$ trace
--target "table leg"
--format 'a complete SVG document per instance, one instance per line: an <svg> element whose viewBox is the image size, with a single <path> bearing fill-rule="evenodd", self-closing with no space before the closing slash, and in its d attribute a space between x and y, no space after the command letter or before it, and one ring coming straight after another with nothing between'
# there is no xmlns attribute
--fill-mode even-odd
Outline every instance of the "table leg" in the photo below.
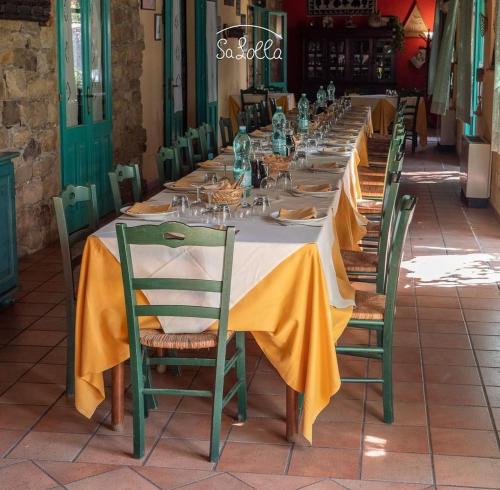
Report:
<svg viewBox="0 0 500 490"><path fill-rule="evenodd" d="M124 363L120 363L112 368L112 420L111 422L112 430L119 432L123 430L125 403L125 393L124 370Z"/></svg>
<svg viewBox="0 0 500 490"><path fill-rule="evenodd" d="M298 393L294 390L288 386L286 388L286 437L288 442L295 442L298 431Z"/></svg>

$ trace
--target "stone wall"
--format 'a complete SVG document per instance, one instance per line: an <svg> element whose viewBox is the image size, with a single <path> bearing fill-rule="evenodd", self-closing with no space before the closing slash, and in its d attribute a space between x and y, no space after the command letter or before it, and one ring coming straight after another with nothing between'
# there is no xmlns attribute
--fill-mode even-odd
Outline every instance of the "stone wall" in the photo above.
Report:
<svg viewBox="0 0 500 490"><path fill-rule="evenodd" d="M142 68L144 45L144 33L140 20L138 0L111 0L112 65L113 103L113 153L114 163L142 162L142 156L146 149L146 133L142 123L142 105L140 79L142 74Z"/></svg>
<svg viewBox="0 0 500 490"><path fill-rule="evenodd" d="M18 239L18 249L20 255L36 251L56 237L50 198L58 192L60 167L59 154L58 105L56 67L56 35L54 25L43 27L34 22L0 20L0 149L12 149L20 152L21 156L15 160L16 200Z"/></svg>
<svg viewBox="0 0 500 490"><path fill-rule="evenodd" d="M0 150L15 150L22 154L15 162L18 251L20 256L31 253L58 239L51 200L60 190L59 104L58 100L56 20L53 16L48 26L41 26L34 22L0 20ZM142 107L140 87L140 78L142 71L142 54L144 49L143 32L139 17L139 0L111 0L112 73L113 97L113 163L141 162L146 140L146 133L142 126Z"/></svg>

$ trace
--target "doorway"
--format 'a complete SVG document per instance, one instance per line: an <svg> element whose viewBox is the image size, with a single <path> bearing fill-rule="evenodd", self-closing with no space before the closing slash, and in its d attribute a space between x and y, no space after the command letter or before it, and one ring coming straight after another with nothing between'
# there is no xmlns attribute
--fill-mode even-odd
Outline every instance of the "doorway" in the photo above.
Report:
<svg viewBox="0 0 500 490"><path fill-rule="evenodd" d="M63 187L69 184L78 185L96 184L100 216L112 210L112 201L107 173L112 167L112 125L111 102L110 37L109 0L64 0L57 3L58 33L58 57L61 134L61 181ZM81 207L71 211L68 217L71 229L77 229L85 224L86 218Z"/></svg>

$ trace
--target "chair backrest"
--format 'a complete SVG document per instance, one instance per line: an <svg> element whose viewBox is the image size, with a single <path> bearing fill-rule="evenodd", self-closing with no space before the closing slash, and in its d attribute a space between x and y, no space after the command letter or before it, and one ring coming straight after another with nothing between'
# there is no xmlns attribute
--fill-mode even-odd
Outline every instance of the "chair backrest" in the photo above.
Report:
<svg viewBox="0 0 500 490"><path fill-rule="evenodd" d="M200 137L204 140L207 153L207 158L212 158L217 156L218 152L217 147L217 143L215 131L211 124L207 123L203 123L199 129Z"/></svg>
<svg viewBox="0 0 500 490"><path fill-rule="evenodd" d="M96 189L94 184L86 186L77 186L69 185L64 188L60 195L52 198L54 206L61 250L66 299L68 307L68 311L70 315L74 315L74 306L76 295L76 289L74 275L74 270L81 264L81 251L74 251L73 248L76 243L82 241L97 229L98 221L98 207ZM87 209L87 222L86 226L72 233L68 232L67 210L77 206L85 206Z"/></svg>
<svg viewBox="0 0 500 490"><path fill-rule="evenodd" d="M226 342L227 331L235 234L235 227L220 229L202 227L193 227L177 222L169 222L159 225L147 225L128 228L125 224L117 224L116 228L123 281L131 352L135 357L140 359L139 326L139 318L147 316L187 317L219 320L218 341ZM221 280L212 280L185 278L143 278L135 276L131 251L131 245L137 246L156 245L172 248L185 247L220 247L224 249ZM137 305L136 294L137 290L194 291L220 294L219 307L206 307L194 305L174 305L170 304L156 305Z"/></svg>
<svg viewBox="0 0 500 490"><path fill-rule="evenodd" d="M222 147L226 147L232 145L234 139L234 135L230 118L220 117L219 121L219 125L221 137Z"/></svg>
<svg viewBox="0 0 500 490"><path fill-rule="evenodd" d="M240 90L241 106L242 110L246 110L245 109L247 105L251 105L257 103L261 100L267 101L269 92L267 89L258 89L254 87L248 87L250 88Z"/></svg>
<svg viewBox="0 0 500 490"><path fill-rule="evenodd" d="M119 215L124 204L122 198L120 188L120 183L127 181L131 182L133 198L135 202L140 202L142 197L142 188L140 172L137 164L130 163L131 164L124 165L118 164L113 171L108 172L113 197L115 212Z"/></svg>
<svg viewBox="0 0 500 490"><path fill-rule="evenodd" d="M398 107L401 102L402 106L402 113L405 123L405 127L413 132L416 132L417 117L420 100L422 97L422 93L418 91L401 91L398 96Z"/></svg>
<svg viewBox="0 0 500 490"><path fill-rule="evenodd" d="M269 102L271 109L271 117L274 116L275 112L276 112L277 108L276 98L272 97L270 99L269 97Z"/></svg>
<svg viewBox="0 0 500 490"><path fill-rule="evenodd" d="M191 145L188 143L188 139L185 137L178 137L174 147L176 149L178 156L182 175L194 171L194 162L193 158Z"/></svg>
<svg viewBox="0 0 500 490"><path fill-rule="evenodd" d="M271 123L270 110L270 106L268 101L261 101L259 105L260 105L261 122L261 126L266 126L270 124Z"/></svg>
<svg viewBox="0 0 500 490"><path fill-rule="evenodd" d="M388 253L387 280L385 291L386 298L385 303L384 330L384 345L390 344L392 337L392 330L394 319L396 304L396 300L400 270L403 253L404 245L408 231L415 209L417 198L409 195L403 195L397 205L397 213L394 226L395 227Z"/></svg>
<svg viewBox="0 0 500 490"><path fill-rule="evenodd" d="M259 119L257 111L258 104L251 104L253 105L248 105L245 109L246 116L247 120L247 130L249 131L253 131L259 127Z"/></svg>
<svg viewBox="0 0 500 490"><path fill-rule="evenodd" d="M156 161L160 185L169 181L178 180L181 176L181 167L178 152L176 148L168 147L160 147L156 155Z"/></svg>
<svg viewBox="0 0 500 490"><path fill-rule="evenodd" d="M237 122L239 127L244 126L247 128L247 131L251 130L250 129L249 121L248 120L248 116L247 112L240 111L237 115Z"/></svg>
<svg viewBox="0 0 500 490"><path fill-rule="evenodd" d="M388 244L391 242L392 236L396 204L400 183L401 171L388 173L387 182L384 193L380 229L380 238L378 252L378 262L376 284L377 292L383 294L385 290L386 283L387 261Z"/></svg>
<svg viewBox="0 0 500 490"><path fill-rule="evenodd" d="M205 137L201 133L199 128L190 128L186 131L185 136L187 140L194 163L202 162L207 160L208 154Z"/></svg>

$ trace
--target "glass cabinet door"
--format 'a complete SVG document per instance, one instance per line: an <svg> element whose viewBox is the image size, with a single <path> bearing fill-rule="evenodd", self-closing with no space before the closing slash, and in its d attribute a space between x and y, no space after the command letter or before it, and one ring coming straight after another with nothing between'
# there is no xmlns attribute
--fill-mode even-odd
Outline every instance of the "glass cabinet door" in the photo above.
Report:
<svg viewBox="0 0 500 490"><path fill-rule="evenodd" d="M374 41L374 55L375 59L374 68L375 69L374 78L377 81L393 81L393 41L390 39L378 39Z"/></svg>
<svg viewBox="0 0 500 490"><path fill-rule="evenodd" d="M350 55L351 61L351 78L355 81L365 81L371 79L371 65L372 61L371 56L370 39L356 39L351 41L351 51Z"/></svg>
<svg viewBox="0 0 500 490"><path fill-rule="evenodd" d="M326 75L329 80L341 80L345 78L346 56L346 44L345 40L339 40L335 41L329 41L327 44L327 52L326 56L327 60L327 71Z"/></svg>
<svg viewBox="0 0 500 490"><path fill-rule="evenodd" d="M308 80L322 80L324 77L324 72L323 67L324 63L323 52L323 45L322 41L318 40L307 40L305 47L305 56L306 76Z"/></svg>

